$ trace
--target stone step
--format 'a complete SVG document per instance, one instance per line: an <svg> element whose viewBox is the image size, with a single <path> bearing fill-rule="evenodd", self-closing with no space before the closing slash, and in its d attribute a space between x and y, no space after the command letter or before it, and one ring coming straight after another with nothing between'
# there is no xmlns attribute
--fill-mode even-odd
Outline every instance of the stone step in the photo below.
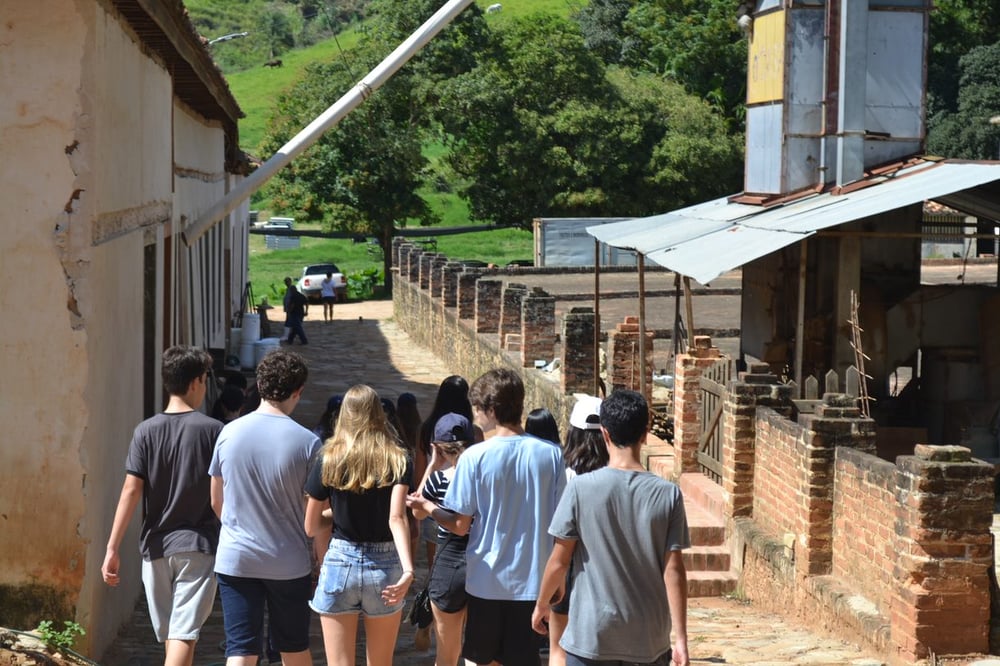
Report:
<svg viewBox="0 0 1000 666"><path fill-rule="evenodd" d="M718 518L720 522L724 522L725 508L725 500L722 487L701 473L686 473L681 475L679 485L685 500L685 506L694 503Z"/></svg>
<svg viewBox="0 0 1000 666"><path fill-rule="evenodd" d="M688 597L716 597L735 592L739 578L735 573L727 571L687 571L687 578Z"/></svg>
<svg viewBox="0 0 1000 666"><path fill-rule="evenodd" d="M684 502L692 546L719 546L725 544L725 525L722 521L695 503Z"/></svg>
<svg viewBox="0 0 1000 666"><path fill-rule="evenodd" d="M728 572L731 564L729 548L725 545L713 545L709 546L697 545L683 551L684 564L689 574L694 571L701 571Z"/></svg>

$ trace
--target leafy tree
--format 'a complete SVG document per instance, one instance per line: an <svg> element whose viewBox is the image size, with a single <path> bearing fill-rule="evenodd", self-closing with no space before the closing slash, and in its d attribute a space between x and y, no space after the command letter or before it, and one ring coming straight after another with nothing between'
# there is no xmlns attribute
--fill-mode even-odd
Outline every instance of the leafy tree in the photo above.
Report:
<svg viewBox="0 0 1000 666"><path fill-rule="evenodd" d="M628 41L624 34L624 23L634 2L630 0L592 0L588 5L581 9L574 15L583 36L585 46L592 51L606 63L613 64L621 62L625 52L635 50L639 45Z"/></svg>
<svg viewBox="0 0 1000 666"><path fill-rule="evenodd" d="M445 83L439 120L450 139L449 163L465 182L461 192L469 201L474 219L528 227L533 217L559 215L642 215L689 203L739 182L740 146L726 134L724 121L706 104L686 94L680 86L653 75L633 76L621 70L609 70L584 46L582 37L571 23L553 17L537 17L511 22L500 36L501 56Z"/></svg>
<svg viewBox="0 0 1000 666"><path fill-rule="evenodd" d="M934 7L930 14L928 68L928 116L944 111L953 112L957 110L960 84L955 74L959 70L959 60L974 47L992 44L1000 39L1000 4L993 0L935 0Z"/></svg>
<svg viewBox="0 0 1000 666"><path fill-rule="evenodd" d="M660 73L685 86L688 91L707 100L724 112L737 128L742 127L745 93L747 47L736 24L736 3L732 0L644 0L636 3L623 24L623 42L627 47L622 61L632 67Z"/></svg>
<svg viewBox="0 0 1000 666"><path fill-rule="evenodd" d="M954 113L944 111L937 114L932 120L928 137L928 150L935 153L966 159L997 159L1000 142L1000 125L991 123L991 118L1000 117L1000 42L987 46L976 47L960 59L958 83L958 110Z"/></svg>
<svg viewBox="0 0 1000 666"><path fill-rule="evenodd" d="M267 7L257 16L256 25L256 39L258 44L262 44L266 50L269 58L273 58L291 48L295 45L295 30L291 19L288 13L278 6L272 4Z"/></svg>
<svg viewBox="0 0 1000 666"><path fill-rule="evenodd" d="M425 131L412 121L410 80L405 74L397 74L360 107L346 117L300 157L276 176L267 189L275 208L294 211L305 219L323 220L330 229L376 236L385 249L390 246L396 227L406 225L409 220L428 225L437 220L417 191L424 183L426 160L421 153ZM342 63L315 65L309 68L301 81L279 99L277 110L269 126L263 148L268 153L274 152L296 132L310 122L352 86L355 79ZM360 49L353 52L354 61L368 69L375 61L374 54ZM391 288L391 252L383 252L387 288Z"/></svg>

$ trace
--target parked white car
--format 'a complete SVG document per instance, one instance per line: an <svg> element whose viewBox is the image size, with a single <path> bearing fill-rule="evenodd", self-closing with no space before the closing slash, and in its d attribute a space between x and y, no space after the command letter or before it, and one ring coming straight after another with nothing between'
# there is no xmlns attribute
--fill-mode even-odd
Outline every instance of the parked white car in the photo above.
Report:
<svg viewBox="0 0 1000 666"><path fill-rule="evenodd" d="M346 278L335 264L331 263L306 265L297 284L297 289L311 301L317 302L321 300L321 284L328 272L332 275L338 302L344 302L347 298L347 285Z"/></svg>

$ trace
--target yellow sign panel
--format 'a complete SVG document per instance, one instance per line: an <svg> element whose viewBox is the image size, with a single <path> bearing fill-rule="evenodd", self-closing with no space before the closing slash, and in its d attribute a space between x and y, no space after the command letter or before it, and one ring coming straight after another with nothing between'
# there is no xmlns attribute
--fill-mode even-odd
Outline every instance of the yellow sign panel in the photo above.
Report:
<svg viewBox="0 0 1000 666"><path fill-rule="evenodd" d="M777 11L757 17L754 21L749 50L747 104L752 104L782 100L784 95L785 45L785 11Z"/></svg>

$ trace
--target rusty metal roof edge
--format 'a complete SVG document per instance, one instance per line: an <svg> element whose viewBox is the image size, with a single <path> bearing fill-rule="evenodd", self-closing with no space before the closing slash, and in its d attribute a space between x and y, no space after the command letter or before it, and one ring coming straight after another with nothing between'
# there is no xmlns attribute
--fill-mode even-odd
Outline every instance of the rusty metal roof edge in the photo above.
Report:
<svg viewBox="0 0 1000 666"><path fill-rule="evenodd" d="M825 229L936 197L945 198L990 182L1000 181L1000 162L927 159L916 156L868 171L866 175L871 184L835 192L829 190L793 198L779 205L751 205L732 197L725 197L654 216L587 228L588 233L608 245L638 252L667 268L700 280L719 275L786 245ZM752 237L758 240L747 244Z"/></svg>

